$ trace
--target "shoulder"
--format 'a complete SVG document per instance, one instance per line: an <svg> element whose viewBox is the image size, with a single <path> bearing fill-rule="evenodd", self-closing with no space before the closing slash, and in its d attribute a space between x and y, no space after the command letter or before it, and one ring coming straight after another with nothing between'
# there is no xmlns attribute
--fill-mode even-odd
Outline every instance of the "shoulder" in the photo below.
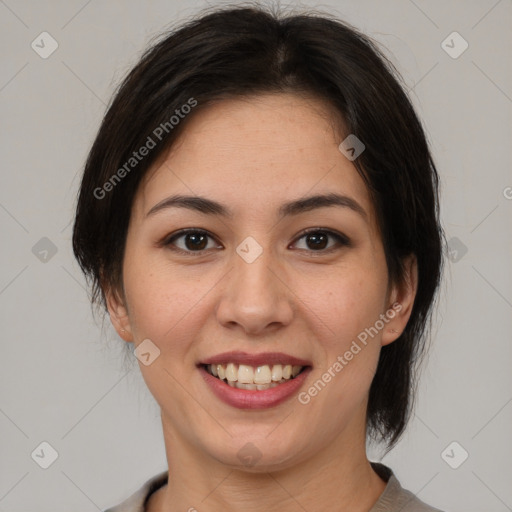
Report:
<svg viewBox="0 0 512 512"><path fill-rule="evenodd" d="M145 512L145 505L152 493L167 483L168 477L168 471L164 471L147 480L140 488L121 503L113 507L107 509L103 512Z"/></svg>
<svg viewBox="0 0 512 512"><path fill-rule="evenodd" d="M442 512L442 511L427 504L422 501L415 495L411 492L403 488L391 469L381 463L372 463L372 467L387 483L386 487L379 499L369 512L395 512L398 510L401 512Z"/></svg>

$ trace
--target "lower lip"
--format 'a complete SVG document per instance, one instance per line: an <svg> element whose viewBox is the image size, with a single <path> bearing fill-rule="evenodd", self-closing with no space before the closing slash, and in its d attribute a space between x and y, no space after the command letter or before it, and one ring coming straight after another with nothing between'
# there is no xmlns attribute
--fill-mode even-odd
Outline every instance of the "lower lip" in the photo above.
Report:
<svg viewBox="0 0 512 512"><path fill-rule="evenodd" d="M282 384L265 390L248 390L233 388L223 381L209 374L202 365L199 369L205 381L216 396L225 403L231 406L241 409L263 409L273 407L278 405L286 400L296 393L302 385L311 369L309 366L294 378Z"/></svg>

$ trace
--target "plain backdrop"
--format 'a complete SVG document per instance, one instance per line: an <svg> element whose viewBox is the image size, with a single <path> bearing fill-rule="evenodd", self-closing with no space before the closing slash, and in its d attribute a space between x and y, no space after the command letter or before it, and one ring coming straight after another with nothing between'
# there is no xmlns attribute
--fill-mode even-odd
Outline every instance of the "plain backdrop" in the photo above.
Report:
<svg viewBox="0 0 512 512"><path fill-rule="evenodd" d="M91 512L119 503L157 472L167 469L158 407L144 385L135 357L124 364L123 343L108 324L104 329L92 317L83 277L72 255L70 243L75 200L83 164L113 90L154 36L211 3L162 0L67 0L53 1L1 0L0 5L0 34L2 62L0 73L1 163L0 212L2 247L0 258L1 371L0 392L0 512L76 511ZM384 45L408 84L409 94L425 126L442 181L442 220L450 246L430 355L423 369L416 410L403 441L382 461L393 468L402 484L428 503L450 512L503 512L512 509L511 460L512 388L511 358L512 298L512 222L511 123L512 99L511 45L512 7L510 0L450 1L397 0L334 1L320 3L306 2L301 5L322 8L349 22ZM47 469L41 467L44 452L47 461L58 456ZM57 49L44 59L41 55L57 44ZM371 459L380 460L380 451L374 451Z"/></svg>

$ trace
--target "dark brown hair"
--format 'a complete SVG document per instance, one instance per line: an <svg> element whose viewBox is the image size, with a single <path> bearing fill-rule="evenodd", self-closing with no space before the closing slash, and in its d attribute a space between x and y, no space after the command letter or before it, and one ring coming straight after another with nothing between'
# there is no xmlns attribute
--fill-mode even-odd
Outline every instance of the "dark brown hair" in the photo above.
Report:
<svg viewBox="0 0 512 512"><path fill-rule="evenodd" d="M91 301L106 308L104 285L122 293L122 262L130 214L135 194L144 175L175 141L191 117L198 114L203 106L217 99L272 93L305 94L326 101L343 120L345 128L365 144L365 151L353 162L366 183L375 207L383 242L390 280L398 283L404 278L403 257L412 254L416 255L418 266L418 288L411 316L405 330L396 341L382 348L378 367L370 390L367 417L367 433L374 439L383 439L390 448L403 432L411 411L415 385L415 364L424 351L431 314L441 276L444 235L439 221L438 202L438 176L422 126L401 84L401 77L372 40L344 22L317 12L285 15L272 9L253 5L217 8L202 13L176 30L166 34L147 50L119 87L110 105L88 156L79 193L73 235L73 251L92 289ZM148 137L158 143L143 158L135 160L133 154L148 143ZM193 111L185 116L181 106L194 103ZM160 126L158 141L154 131Z"/></svg>

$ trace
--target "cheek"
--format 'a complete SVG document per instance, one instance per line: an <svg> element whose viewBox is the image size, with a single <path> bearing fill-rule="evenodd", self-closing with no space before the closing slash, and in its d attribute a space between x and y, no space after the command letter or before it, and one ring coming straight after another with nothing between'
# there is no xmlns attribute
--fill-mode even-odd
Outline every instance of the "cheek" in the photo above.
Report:
<svg viewBox="0 0 512 512"><path fill-rule="evenodd" d="M315 334L315 342L323 355L317 367L314 382L322 381L329 390L325 393L319 393L324 384L313 385L314 389L310 388L305 392L321 397L317 402L319 408L324 407L337 412L339 422L344 420L365 401L377 367L381 346L380 342L381 332L368 334L369 329L373 327L381 314L386 290L378 275L367 273L363 277L353 273L333 278L314 294L310 294L310 311L304 310L310 320L309 330Z"/></svg>
<svg viewBox="0 0 512 512"><path fill-rule="evenodd" d="M218 272L208 272L190 267L184 270L168 264L168 262L149 258L147 254L144 259L138 258L135 253L127 256L124 272L124 282L130 317L130 321L136 344L144 339L149 338L159 347L165 359L177 356L183 361L185 348L191 343L199 326L205 323L199 319L204 313L207 292L213 288L219 277Z"/></svg>
<svg viewBox="0 0 512 512"><path fill-rule="evenodd" d="M202 284L192 280L177 279L175 272L155 267L149 272L137 271L137 266L133 265L125 271L125 288L130 314L130 322L136 346L144 340L148 339L157 346L160 352L157 358L148 366L139 363L139 368L148 388L160 405L167 401L171 404L185 406L181 401L183 397L176 379L180 382L186 379L185 373L192 363L193 357L190 349L200 322L198 317L201 313Z"/></svg>
<svg viewBox="0 0 512 512"><path fill-rule="evenodd" d="M370 268L352 266L334 271L326 278L310 273L302 281L301 290L298 294L305 306L304 312L316 325L313 331L321 333L328 346L339 347L351 342L358 334L374 324L383 310L386 292L386 277L376 267Z"/></svg>

